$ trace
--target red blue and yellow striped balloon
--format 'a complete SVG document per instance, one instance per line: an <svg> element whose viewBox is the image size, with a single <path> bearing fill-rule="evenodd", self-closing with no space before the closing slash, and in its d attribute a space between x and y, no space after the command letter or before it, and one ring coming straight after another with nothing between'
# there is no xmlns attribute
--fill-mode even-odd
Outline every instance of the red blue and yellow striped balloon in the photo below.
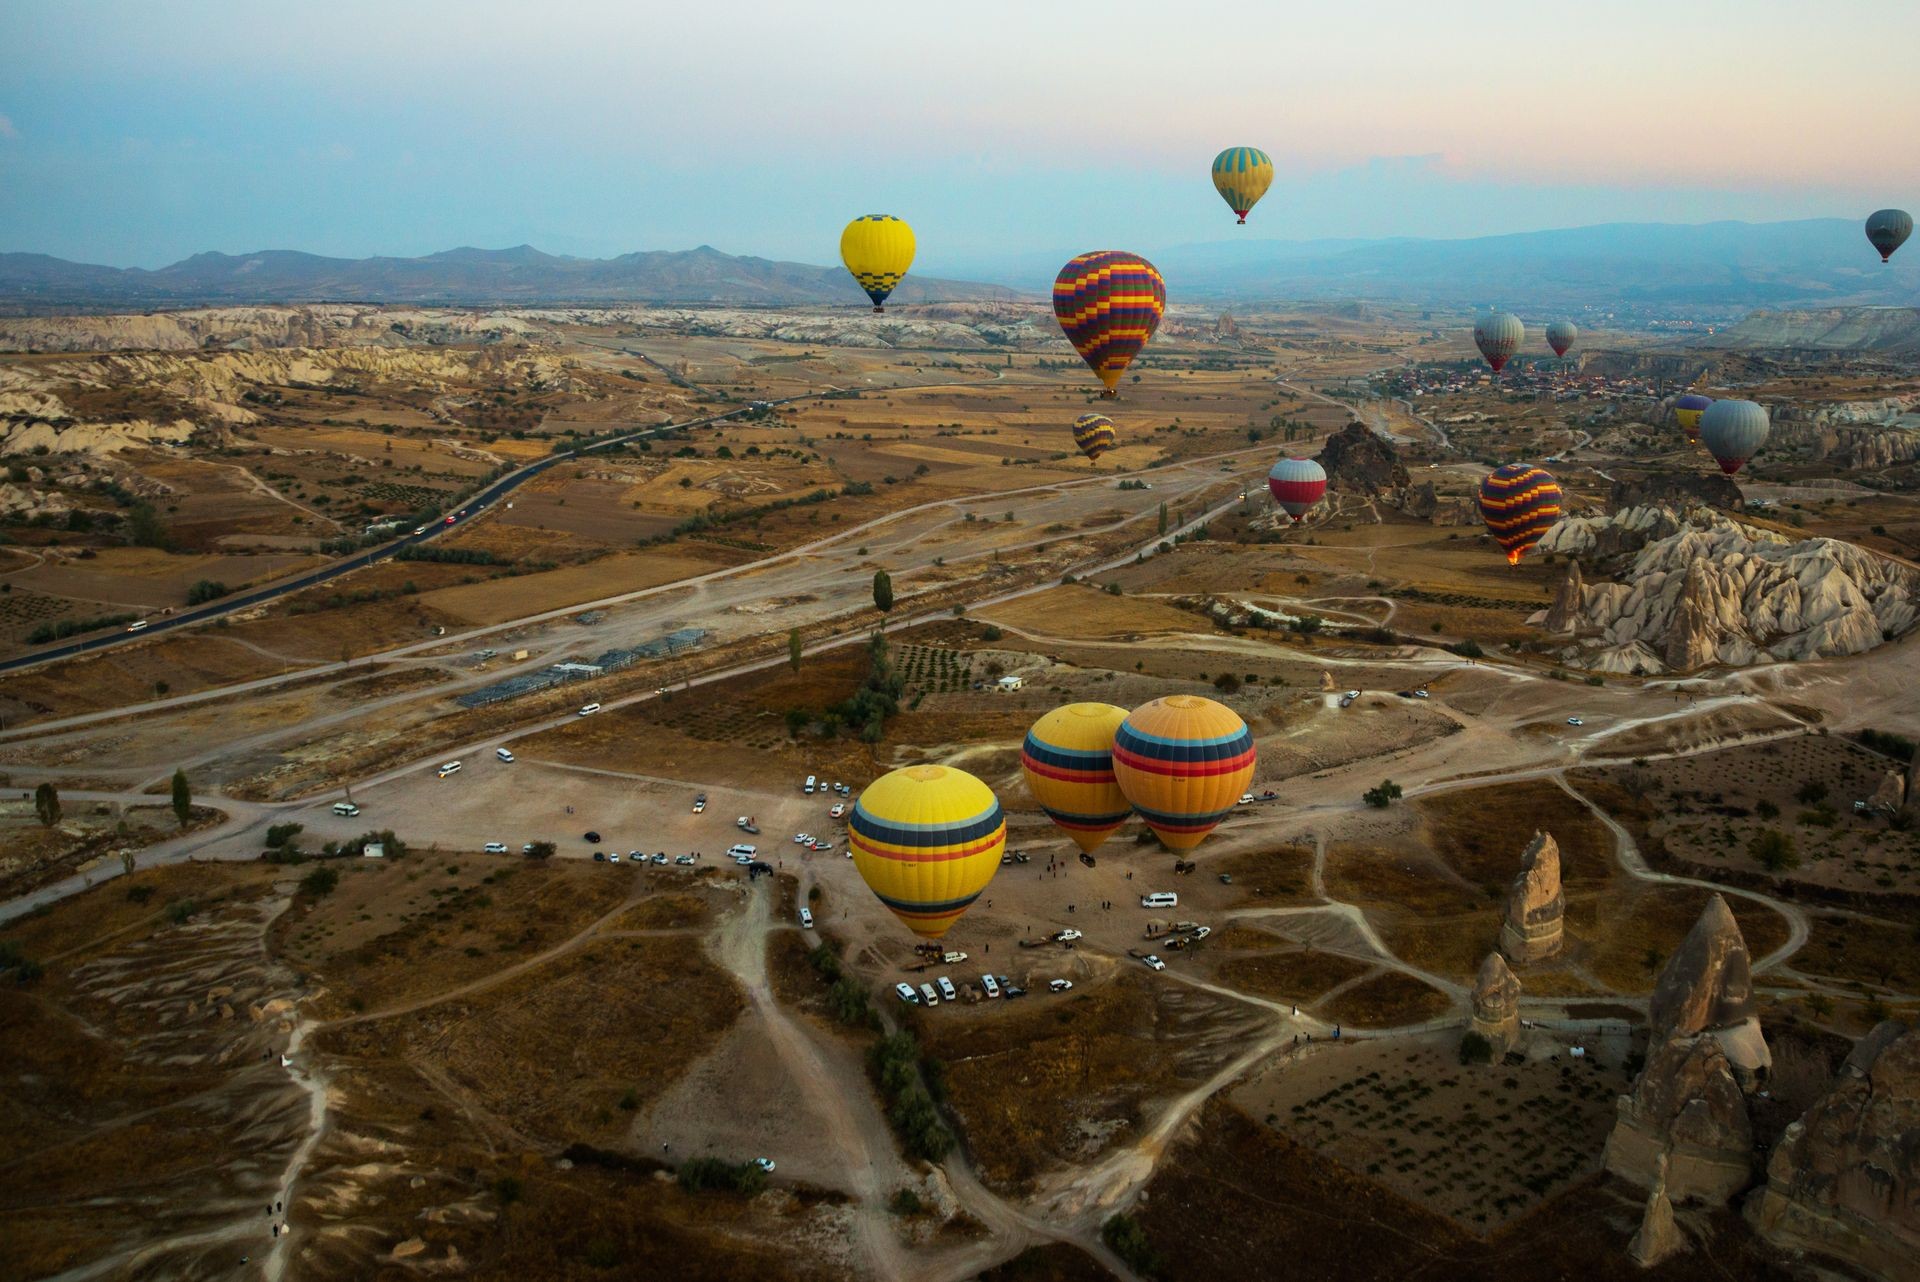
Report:
<svg viewBox="0 0 1920 1282"><path fill-rule="evenodd" d="M1031 727L1023 745L1022 764L1030 790L1048 818L1085 852L1091 853L1126 820L1132 810L1114 778L1113 749L1116 731L1128 714L1125 709L1100 702L1067 704L1046 714Z"/></svg>
<svg viewBox="0 0 1920 1282"><path fill-rule="evenodd" d="M1562 491L1554 477L1543 468L1514 462L1497 468L1484 479L1479 490L1479 507L1486 526L1505 551L1510 564L1517 564L1522 557L1562 515Z"/></svg>
<svg viewBox="0 0 1920 1282"><path fill-rule="evenodd" d="M999 800L983 782L965 771L938 765L920 765L892 771L864 789L849 819L849 847L858 872L877 898L915 933L928 938L941 938L992 880L1004 849L1006 826Z"/></svg>
<svg viewBox="0 0 1920 1282"><path fill-rule="evenodd" d="M1119 379L1156 330L1166 306L1165 284L1158 270L1141 257L1122 251L1098 251L1076 256L1057 274L1052 297L1057 319L1070 342L1106 387L1101 395L1112 399Z"/></svg>
<svg viewBox="0 0 1920 1282"><path fill-rule="evenodd" d="M1114 776L1124 796L1168 849L1183 852L1195 848L1230 811L1251 781L1257 758L1250 729L1236 713L1218 702L1198 696L1174 695L1154 700L1131 713L1117 731L1113 751Z"/></svg>
<svg viewBox="0 0 1920 1282"><path fill-rule="evenodd" d="M1113 448L1116 442L1116 434L1112 422L1107 416L1096 413L1079 415L1074 424L1073 437L1076 447L1090 460L1097 460L1102 454Z"/></svg>

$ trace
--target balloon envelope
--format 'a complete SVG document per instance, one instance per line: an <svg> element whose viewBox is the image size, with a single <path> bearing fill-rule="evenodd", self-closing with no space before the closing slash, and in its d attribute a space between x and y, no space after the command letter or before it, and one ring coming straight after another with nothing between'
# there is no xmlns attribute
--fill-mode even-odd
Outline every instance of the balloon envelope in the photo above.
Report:
<svg viewBox="0 0 1920 1282"><path fill-rule="evenodd" d="M1542 468L1522 463L1502 465L1489 474L1481 483L1478 499L1483 520L1490 532L1505 551L1510 564L1515 564L1562 515L1562 492L1555 478Z"/></svg>
<svg viewBox="0 0 1920 1282"><path fill-rule="evenodd" d="M1698 441L1700 434L1700 422L1702 414L1713 402L1711 398L1694 392L1680 396L1674 403L1673 410L1675 418L1690 441Z"/></svg>
<svg viewBox="0 0 1920 1282"><path fill-rule="evenodd" d="M1568 321L1554 321L1547 326L1545 333L1548 344L1557 356L1564 356L1577 340L1579 332L1577 326Z"/></svg>
<svg viewBox="0 0 1920 1282"><path fill-rule="evenodd" d="M1232 710L1212 700L1192 695L1173 695L1154 700L1131 713L1117 731L1113 752L1114 772L1121 791L1166 847L1175 851L1191 851L1229 813L1252 779L1257 754L1248 726Z"/></svg>
<svg viewBox="0 0 1920 1282"><path fill-rule="evenodd" d="M1218 154L1212 164L1212 179L1217 191L1238 216L1238 223L1244 224L1248 213L1269 188L1273 179L1273 165L1266 152L1250 147L1231 147Z"/></svg>
<svg viewBox="0 0 1920 1282"><path fill-rule="evenodd" d="M1474 326L1474 342L1493 370L1498 373L1520 346L1524 338L1524 326L1512 313L1491 313L1481 318Z"/></svg>
<svg viewBox="0 0 1920 1282"><path fill-rule="evenodd" d="M840 247L843 263L872 300L876 313L883 310L882 304L911 266L916 250L915 236L908 224L895 216L876 214L855 218L843 232Z"/></svg>
<svg viewBox="0 0 1920 1282"><path fill-rule="evenodd" d="M1091 853L1130 816L1131 808L1114 778L1113 749L1116 732L1128 714L1126 709L1103 703L1076 703L1057 708L1041 717L1028 731L1022 750L1022 766L1031 792L1051 821L1085 852Z"/></svg>
<svg viewBox="0 0 1920 1282"><path fill-rule="evenodd" d="M1278 460L1269 472L1268 485L1275 502L1296 520L1322 500L1327 487L1326 472L1317 460L1287 456Z"/></svg>
<svg viewBox="0 0 1920 1282"><path fill-rule="evenodd" d="M849 819L849 847L858 872L875 895L915 933L928 938L941 938L988 884L998 869L1005 842L1005 821L999 801L985 784L965 771L937 765L921 765L891 771L863 791Z"/></svg>
<svg viewBox="0 0 1920 1282"><path fill-rule="evenodd" d="M1700 439L1727 475L1734 475L1763 446L1770 432L1770 420L1765 408L1750 400L1725 399L1715 401L1703 412L1700 422Z"/></svg>
<svg viewBox="0 0 1920 1282"><path fill-rule="evenodd" d="M1869 216L1865 225L1866 236L1885 261L1911 236L1913 226L1911 214L1899 209L1882 209Z"/></svg>
<svg viewBox="0 0 1920 1282"><path fill-rule="evenodd" d="M1058 273L1052 293L1057 320L1073 346L1106 387L1104 396L1111 398L1123 372L1155 332L1166 307L1164 282L1156 268L1139 256L1121 251L1098 251L1076 256Z"/></svg>
<svg viewBox="0 0 1920 1282"><path fill-rule="evenodd" d="M1076 418L1073 430L1074 445L1090 460L1096 460L1116 444L1116 435L1112 422L1107 416L1096 413L1087 413Z"/></svg>

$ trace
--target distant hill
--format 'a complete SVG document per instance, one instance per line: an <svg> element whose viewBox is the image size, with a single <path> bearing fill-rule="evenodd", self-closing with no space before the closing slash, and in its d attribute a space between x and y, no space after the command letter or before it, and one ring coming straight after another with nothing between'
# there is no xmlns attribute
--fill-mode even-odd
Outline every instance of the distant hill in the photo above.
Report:
<svg viewBox="0 0 1920 1282"><path fill-rule="evenodd" d="M1703 343L1731 349L1791 349L1908 355L1920 353L1920 307L1852 307L1796 311L1757 311Z"/></svg>
<svg viewBox="0 0 1920 1282"><path fill-rule="evenodd" d="M1562 307L1702 309L1912 304L1920 295L1920 254L1883 265L1866 242L1859 223L1842 218L1773 223L1614 224L1457 240L1230 241L1170 248L1153 254L1175 299L1363 298L1424 304L1492 304L1512 308Z"/></svg>
<svg viewBox="0 0 1920 1282"><path fill-rule="evenodd" d="M865 297L844 269L729 255L705 245L690 251L637 252L603 260L555 256L524 245L504 250L461 248L415 258L343 259L278 249L236 256L207 251L158 270L122 269L70 262L40 254L0 254L0 308L21 312L80 307L141 308L217 304L342 301L381 303L490 305L508 303L718 303L740 305L867 305ZM905 303L1005 299L1014 295L1002 286L910 276L889 300Z"/></svg>

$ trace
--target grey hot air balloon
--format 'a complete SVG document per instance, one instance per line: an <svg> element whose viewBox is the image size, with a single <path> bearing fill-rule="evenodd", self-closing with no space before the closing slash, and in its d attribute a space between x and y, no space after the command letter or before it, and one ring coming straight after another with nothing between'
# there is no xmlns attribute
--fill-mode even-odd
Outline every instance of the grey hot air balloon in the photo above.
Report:
<svg viewBox="0 0 1920 1282"><path fill-rule="evenodd" d="M1557 356L1563 357L1577 340L1579 331L1572 322L1563 320L1550 323L1545 332L1547 342Z"/></svg>
<svg viewBox="0 0 1920 1282"><path fill-rule="evenodd" d="M1865 224L1866 236L1885 262L1911 235L1914 221L1908 212L1898 209L1882 209L1870 215Z"/></svg>
<svg viewBox="0 0 1920 1282"><path fill-rule="evenodd" d="M1750 400L1729 399L1714 401L1700 416L1700 439L1728 476L1735 474L1765 443L1770 431L1769 415L1762 406Z"/></svg>
<svg viewBox="0 0 1920 1282"><path fill-rule="evenodd" d="M1496 374L1500 372L1506 362L1519 348L1524 338L1524 327L1518 318L1509 312L1489 313L1476 322L1474 329L1474 340L1478 348Z"/></svg>

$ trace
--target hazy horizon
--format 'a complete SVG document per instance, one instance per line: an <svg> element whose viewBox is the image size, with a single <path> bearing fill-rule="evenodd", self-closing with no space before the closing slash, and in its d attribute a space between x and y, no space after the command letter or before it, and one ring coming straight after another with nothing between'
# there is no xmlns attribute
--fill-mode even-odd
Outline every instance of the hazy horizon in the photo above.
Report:
<svg viewBox="0 0 1920 1282"><path fill-rule="evenodd" d="M1451 239L1612 223L1847 218L1920 199L1913 85L1901 56L1920 41L1920 12L1765 3L1659 6L1642 0L1482 26L1407 3L1375 3L1337 14L1302 6L1195 5L1175 23L1145 4L974 5L963 15L906 14L876 27L843 5L796 12L762 2L695 12L658 4L334 6L310 12L194 2L157 11L117 1L80 7L17 3L0 16L0 248L118 266L158 267L205 250L296 249L335 257L416 256L459 246L514 246L589 257L699 246L806 263L833 263L839 228L858 212L898 212L918 229L923 274L975 275L997 260L1085 248L1408 236ZM1206 177L1213 151L1245 142L1273 154L1279 178L1244 230L1237 228Z"/></svg>

